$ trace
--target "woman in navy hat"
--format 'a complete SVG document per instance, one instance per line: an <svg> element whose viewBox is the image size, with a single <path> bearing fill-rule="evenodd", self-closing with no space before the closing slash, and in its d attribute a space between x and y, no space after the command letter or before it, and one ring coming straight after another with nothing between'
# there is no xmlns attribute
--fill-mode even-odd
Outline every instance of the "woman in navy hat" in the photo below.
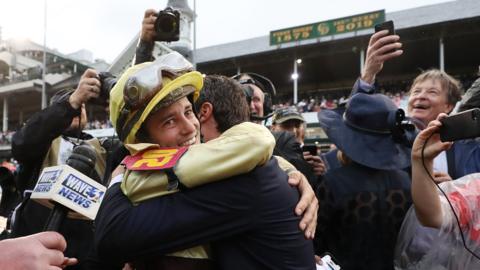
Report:
<svg viewBox="0 0 480 270"><path fill-rule="evenodd" d="M408 142L409 132L404 131L404 113L385 95L357 93L351 97L343 114L334 111L326 110L319 113L319 121L331 141L339 148L338 157L342 166L327 172L316 190L320 208L315 242L316 254L320 255L325 252L331 252L343 269L393 269L393 255L397 234L405 214L411 205L410 186L410 178L406 170L410 165L410 148Z"/></svg>

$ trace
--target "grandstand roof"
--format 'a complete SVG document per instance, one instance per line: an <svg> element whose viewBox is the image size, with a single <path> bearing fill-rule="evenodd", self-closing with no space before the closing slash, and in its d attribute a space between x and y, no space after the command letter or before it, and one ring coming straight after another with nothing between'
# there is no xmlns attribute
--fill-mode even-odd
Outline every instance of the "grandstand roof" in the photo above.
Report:
<svg viewBox="0 0 480 270"><path fill-rule="evenodd" d="M477 0L457 0L420 7L394 12L386 13L386 19L395 21L395 29L404 29L444 22L465 19L480 16L480 5ZM335 40L351 38L351 37L367 35L373 33L373 29L369 29L359 31L328 36L317 39L313 39L294 42L278 45L270 45L270 39L269 35L223 44L197 49L195 57L197 63L209 62L223 59L266 52L291 47L318 43Z"/></svg>
<svg viewBox="0 0 480 270"><path fill-rule="evenodd" d="M23 81L12 84L8 84L3 86L0 86L0 94L11 93L18 93L22 91L32 91L32 89L35 89L35 85L41 86L44 82L40 79L32 79L34 80ZM48 85L54 85L67 79L73 76L73 75L65 73L61 73L63 74L46 74L45 76L45 80Z"/></svg>
<svg viewBox="0 0 480 270"><path fill-rule="evenodd" d="M43 45L38 44L27 39L10 39L4 42L6 43L9 48L13 48L15 52L30 51L43 51L44 49ZM46 48L46 52L52 55L54 55L62 58L69 61L74 62L85 67L89 67L89 65L81 62L72 57L66 55L57 51L58 50L53 50L49 48Z"/></svg>
<svg viewBox="0 0 480 270"><path fill-rule="evenodd" d="M4 61L6 63L10 66L14 66L18 70L23 70L34 67L39 66L41 67L43 65L41 62L34 60L36 59L29 58L19 54L10 52L8 51L2 51L4 52L0 52L0 60Z"/></svg>

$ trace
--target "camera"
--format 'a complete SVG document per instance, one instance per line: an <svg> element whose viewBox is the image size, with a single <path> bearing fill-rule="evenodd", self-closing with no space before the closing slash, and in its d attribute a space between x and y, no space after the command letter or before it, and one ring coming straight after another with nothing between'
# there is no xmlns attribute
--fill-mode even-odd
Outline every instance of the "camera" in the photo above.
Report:
<svg viewBox="0 0 480 270"><path fill-rule="evenodd" d="M160 10L154 25L155 30L156 34L156 41L167 41L165 42L177 41L179 40L180 28L180 12L169 7L164 10Z"/></svg>
<svg viewBox="0 0 480 270"><path fill-rule="evenodd" d="M388 121L390 126L390 130L392 134L392 138L396 143L400 143L408 147L412 146L415 139L417 132L414 124L410 119L405 116L403 109L398 109L398 110L390 114Z"/></svg>
<svg viewBox="0 0 480 270"><path fill-rule="evenodd" d="M117 81L117 78L110 73L108 72L101 72L98 74L98 78L101 84L100 91L98 98L94 99L92 99L92 103L95 104L104 106L108 105L108 102L111 89L114 87Z"/></svg>

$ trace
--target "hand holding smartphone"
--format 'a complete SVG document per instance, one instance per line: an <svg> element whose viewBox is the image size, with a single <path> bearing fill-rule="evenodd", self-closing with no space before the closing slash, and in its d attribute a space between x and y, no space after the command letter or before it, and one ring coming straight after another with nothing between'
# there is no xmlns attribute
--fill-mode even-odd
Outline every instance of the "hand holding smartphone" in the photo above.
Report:
<svg viewBox="0 0 480 270"><path fill-rule="evenodd" d="M312 156L316 156L318 153L318 149L316 145L314 144L306 144L302 146L302 151L305 152L309 152Z"/></svg>
<svg viewBox="0 0 480 270"><path fill-rule="evenodd" d="M458 140L471 138L480 137L480 109L476 108L459 113L449 116L441 120L442 124L439 132L440 134L440 138L442 142L449 141L454 141Z"/></svg>
<svg viewBox="0 0 480 270"><path fill-rule="evenodd" d="M384 30L388 30L388 35L395 35L395 33L394 24L392 20L391 20L381 23L374 26L375 32L375 33Z"/></svg>
<svg viewBox="0 0 480 270"><path fill-rule="evenodd" d="M392 20L390 20L379 24L375 25L374 30L375 28L375 33L376 33L383 30L388 30L388 32L387 36L391 35L395 35L395 33L394 24ZM384 53L387 54L397 51L396 50L396 49L391 50ZM388 45L387 43L386 45Z"/></svg>

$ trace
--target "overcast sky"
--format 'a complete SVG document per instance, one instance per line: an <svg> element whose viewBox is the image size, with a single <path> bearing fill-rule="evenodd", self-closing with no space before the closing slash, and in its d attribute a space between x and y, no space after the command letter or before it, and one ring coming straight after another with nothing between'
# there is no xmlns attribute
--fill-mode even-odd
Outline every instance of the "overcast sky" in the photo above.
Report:
<svg viewBox="0 0 480 270"><path fill-rule="evenodd" d="M297 0L293 1L279 0L197 0L197 48L267 35L273 30L338 18L381 9L385 9L387 13L419 6L428 5L447 1L445 0L362 0ZM161 9L166 7L168 0L47 0L47 46L66 54L82 49L92 50L95 58L101 58L111 62L125 47L140 29L144 11L148 8ZM44 0L0 0L0 25L3 39L14 38L28 38L43 45L44 13ZM194 0L188 0L192 9Z"/></svg>

